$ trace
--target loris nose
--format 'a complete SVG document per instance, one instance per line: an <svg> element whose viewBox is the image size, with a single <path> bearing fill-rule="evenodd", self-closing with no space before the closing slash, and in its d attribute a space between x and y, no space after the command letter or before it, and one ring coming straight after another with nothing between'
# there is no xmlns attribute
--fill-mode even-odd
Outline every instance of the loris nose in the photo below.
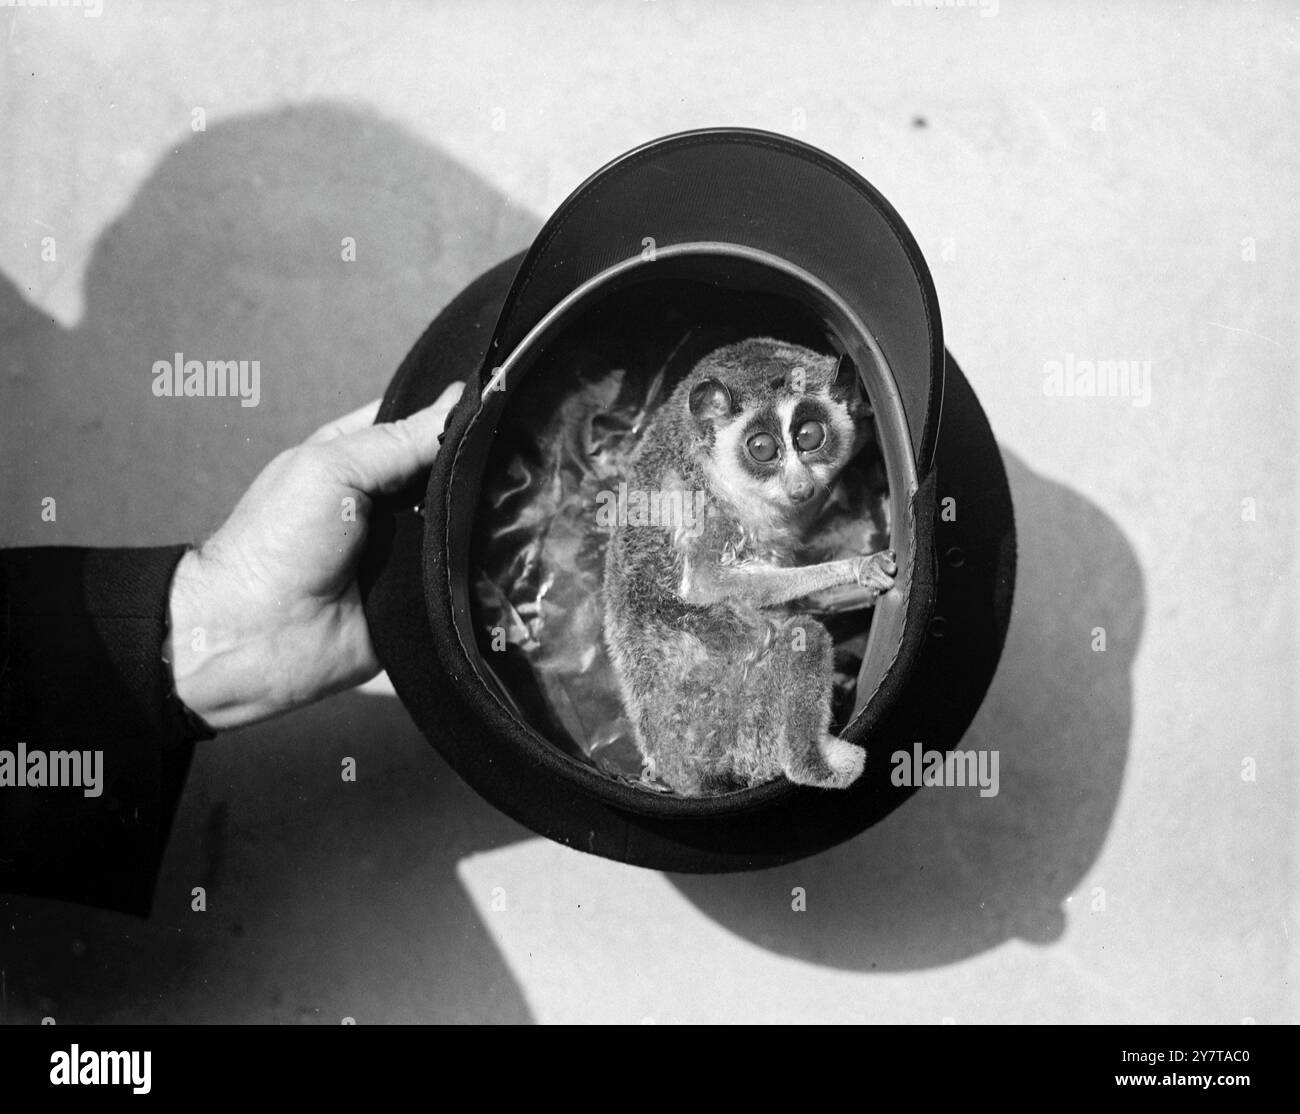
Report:
<svg viewBox="0 0 1300 1114"><path fill-rule="evenodd" d="M806 480L797 480L790 484L788 488L788 494L791 500L795 502L802 502L808 500L813 494L814 490L814 486L810 481Z"/></svg>

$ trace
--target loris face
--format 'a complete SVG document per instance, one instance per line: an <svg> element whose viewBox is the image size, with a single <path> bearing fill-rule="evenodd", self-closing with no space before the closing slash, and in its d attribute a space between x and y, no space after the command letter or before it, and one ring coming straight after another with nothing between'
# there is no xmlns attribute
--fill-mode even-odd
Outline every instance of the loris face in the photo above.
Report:
<svg viewBox="0 0 1300 1114"><path fill-rule="evenodd" d="M715 490L728 498L742 515L755 521L797 516L818 505L837 476L862 445L870 431L869 409L861 396L851 367L838 376L840 361L808 349L767 338L753 338L717 350L701 361L689 375L688 406L702 438L703 468Z"/></svg>

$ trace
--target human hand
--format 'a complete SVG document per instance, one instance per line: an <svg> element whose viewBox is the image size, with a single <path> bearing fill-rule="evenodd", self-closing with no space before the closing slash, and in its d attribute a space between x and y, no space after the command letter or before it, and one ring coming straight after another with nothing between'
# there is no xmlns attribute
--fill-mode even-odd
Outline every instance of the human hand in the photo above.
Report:
<svg viewBox="0 0 1300 1114"><path fill-rule="evenodd" d="M374 494L393 491L434 461L444 424L464 385L456 382L429 407L397 422L373 425L379 400L325 426L298 446L280 454L258 475L224 524L207 542L183 555L172 581L168 653L179 699L215 729L230 728L255 722L365 682L379 671L355 579Z"/></svg>

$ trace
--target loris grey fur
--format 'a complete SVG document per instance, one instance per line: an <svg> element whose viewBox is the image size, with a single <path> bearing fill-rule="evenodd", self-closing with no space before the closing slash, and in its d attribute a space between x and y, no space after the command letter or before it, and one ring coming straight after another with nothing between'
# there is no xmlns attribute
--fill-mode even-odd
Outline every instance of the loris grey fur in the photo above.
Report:
<svg viewBox="0 0 1300 1114"><path fill-rule="evenodd" d="M753 786L783 774L794 783L831 788L847 787L863 772L864 751L830 733L834 645L824 625L796 608L799 601L824 589L855 583L870 590L870 599L893 586L894 555L886 552L799 566L803 538L829 487L862 444L867 425L856 382L837 382L837 360L772 338L753 338L715 350L696 365L651 419L630 462L628 489L661 507L697 508L701 491L706 512L701 522L690 515L652 515L648 524L619 524L608 544L604 579L605 637L647 773L684 795L694 796Z"/></svg>

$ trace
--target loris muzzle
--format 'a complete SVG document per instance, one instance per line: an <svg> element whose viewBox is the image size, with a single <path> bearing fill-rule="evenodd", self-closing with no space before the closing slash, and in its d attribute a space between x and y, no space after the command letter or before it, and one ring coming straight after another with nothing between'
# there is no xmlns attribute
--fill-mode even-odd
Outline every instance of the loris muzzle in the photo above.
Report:
<svg viewBox="0 0 1300 1114"><path fill-rule="evenodd" d="M687 524L667 515L616 527L607 549L604 586L605 638L648 776L693 797L753 786L783 775L796 784L845 788L862 773L865 753L830 732L834 645L825 627L797 605L822 590L860 584L872 599L893 586L894 556L888 552L800 565L809 527L838 475L871 436L870 414L851 369L841 376L837 359L771 338L752 338L713 351L693 368L651 419L629 464L628 488L662 506L704 506L703 520Z"/></svg>

